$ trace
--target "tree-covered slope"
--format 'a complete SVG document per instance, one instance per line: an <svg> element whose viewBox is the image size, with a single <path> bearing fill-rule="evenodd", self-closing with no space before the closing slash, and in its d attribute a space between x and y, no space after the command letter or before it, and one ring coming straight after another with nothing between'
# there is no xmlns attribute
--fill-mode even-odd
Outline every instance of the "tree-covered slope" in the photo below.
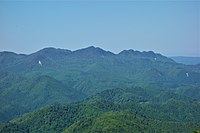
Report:
<svg viewBox="0 0 200 133"><path fill-rule="evenodd" d="M2 87L0 95L0 120L3 121L8 120L15 117L15 116L20 115L22 114L44 106L56 103L69 103L80 100L84 95L64 85L64 84L49 76L41 76L30 78L25 78L16 76L16 75L7 75L10 80L12 76L13 80L11 82L7 81L7 77L2 78L3 81L0 84ZM15 83L13 85L13 82L17 82ZM6 87L4 89L4 86L8 86ZM8 84L10 83L11 85Z"/></svg>
<svg viewBox="0 0 200 133"><path fill-rule="evenodd" d="M87 99L87 102L92 102L100 100L98 99L104 100L118 104L118 103L124 107L121 108L126 109L136 110L142 114L143 114L152 118L160 120L179 121L199 121L200 119L200 112L199 114L200 106L200 101L183 95L177 94L175 92L167 90L159 90L146 88L136 87L130 87L132 88L120 89L121 88L116 89L106 90L91 97L91 98Z"/></svg>
<svg viewBox="0 0 200 133"><path fill-rule="evenodd" d="M116 106L112 103L103 101L99 101L94 103L88 104L85 103L83 104L60 105L54 105L45 107L27 114L26 114L19 118L13 120L5 124L0 132L28 132L26 131L33 132L60 132L64 130L64 129L72 124L79 119L88 117L95 116L104 112L112 110L117 110L118 106Z"/></svg>
<svg viewBox="0 0 200 133"><path fill-rule="evenodd" d="M179 94L183 95L196 99L200 99L200 87L198 86L182 86L177 88L176 89L176 93Z"/></svg>
<svg viewBox="0 0 200 133"><path fill-rule="evenodd" d="M131 87L133 88L121 89L117 89L107 90L101 93L99 93L81 102L76 103L72 104L62 105L54 105L48 106L24 115L9 122L4 124L0 132L63 132L61 131L70 132L95 132L99 131L108 132L118 132L122 130L129 132L130 130L138 132L173 132L175 133L179 131L184 133L191 132L195 130L199 130L200 122L200 112L199 114L200 106L200 101L187 97L183 96L170 92L158 92L154 96L151 89L143 89L139 87ZM145 91L147 93L141 93Z"/></svg>
<svg viewBox="0 0 200 133"><path fill-rule="evenodd" d="M111 111L112 112L107 112L96 117L87 118L80 120L72 125L66 129L63 133L100 133L98 132L105 133L133 133L137 132L150 133L157 133L178 132L186 133L194 131L194 129L199 129L200 124L198 123L188 123L168 122L164 122L155 120L141 116L129 111L119 111L115 112Z"/></svg>
<svg viewBox="0 0 200 133"><path fill-rule="evenodd" d="M109 89L118 88L125 88L133 86L139 86L143 88L155 88L148 91L148 95L142 88L140 95L130 95L128 91L123 97L128 97L123 99L123 101L127 101L131 99L141 103L150 100L149 98L163 90L172 90L178 94L188 96L192 98L199 98L199 89L192 89L191 86L194 88L199 88L200 84L199 80L200 78L200 68L198 65L194 66L189 66L181 64L178 64L171 59L151 51L147 52L142 52L131 50L125 50L117 54L112 53L92 46L90 47L73 51L61 49L49 48L45 48L29 55L25 55L8 52L0 52L0 120L2 121L9 120L24 113L50 104L59 103L68 103L75 102ZM183 87L188 87L187 90L179 89ZM139 93L140 89L138 90L133 90ZM190 94L190 88L192 92Z"/></svg>

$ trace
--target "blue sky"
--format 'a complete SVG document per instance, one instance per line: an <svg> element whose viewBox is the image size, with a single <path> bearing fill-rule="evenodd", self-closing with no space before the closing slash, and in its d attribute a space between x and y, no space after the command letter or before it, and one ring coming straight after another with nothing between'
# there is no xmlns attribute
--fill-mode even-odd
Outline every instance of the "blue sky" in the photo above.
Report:
<svg viewBox="0 0 200 133"><path fill-rule="evenodd" d="M74 1L60 1L58 2L45 0L47 1L19 1L0 1L0 51L13 51L17 53L32 53L42 48L52 46L57 48L61 48L73 50L93 45L117 53L125 49L131 49L143 51L147 51L152 50L168 56L180 55L185 56L200 56L200 2L196 1L154 1Z"/></svg>

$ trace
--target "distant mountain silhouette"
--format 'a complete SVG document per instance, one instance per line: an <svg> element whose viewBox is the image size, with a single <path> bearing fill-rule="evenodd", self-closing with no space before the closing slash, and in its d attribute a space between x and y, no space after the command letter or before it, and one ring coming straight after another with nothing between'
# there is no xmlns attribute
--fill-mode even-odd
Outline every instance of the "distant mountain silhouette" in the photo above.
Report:
<svg viewBox="0 0 200 133"><path fill-rule="evenodd" d="M200 57L190 57L176 56L172 56L174 57L169 57L171 58L178 63L180 63L188 65L195 65L200 64Z"/></svg>

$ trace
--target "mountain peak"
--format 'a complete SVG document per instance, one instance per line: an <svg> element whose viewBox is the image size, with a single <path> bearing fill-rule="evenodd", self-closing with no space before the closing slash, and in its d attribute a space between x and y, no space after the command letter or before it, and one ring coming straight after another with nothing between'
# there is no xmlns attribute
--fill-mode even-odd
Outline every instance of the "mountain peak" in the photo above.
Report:
<svg viewBox="0 0 200 133"><path fill-rule="evenodd" d="M59 53L71 53L71 51L66 49L55 48L51 47L46 47L48 48L44 48L35 53L42 53L46 54Z"/></svg>
<svg viewBox="0 0 200 133"><path fill-rule="evenodd" d="M142 52L143 56L151 57L155 57L160 55L156 53L155 53L152 51L144 51Z"/></svg>
<svg viewBox="0 0 200 133"><path fill-rule="evenodd" d="M159 55L161 54L157 54L152 51L142 51L144 52L136 51L132 50L134 49L130 49L128 50L124 50L119 53L119 55L127 55L140 56L147 57L145 56L150 57L154 57L158 55Z"/></svg>
<svg viewBox="0 0 200 133"><path fill-rule="evenodd" d="M108 51L106 51L98 47L90 46L88 47L74 51L73 54L78 56L87 57L100 57L98 56L102 57L107 56L114 55L112 52Z"/></svg>
<svg viewBox="0 0 200 133"><path fill-rule="evenodd" d="M98 47L92 46L90 46L88 47L76 50L77 51L87 51L85 50L90 51L95 51L99 50L104 51L104 50ZM74 50L74 52L75 52L75 51Z"/></svg>
<svg viewBox="0 0 200 133"><path fill-rule="evenodd" d="M145 59L143 58L148 59L149 59L153 61L169 62L172 62L170 63L174 62L173 60L162 55L158 53L154 53L153 51L145 51L141 52L139 51L135 51L131 49L127 50L125 50L121 51L118 55L128 57L126 56L132 57Z"/></svg>
<svg viewBox="0 0 200 133"><path fill-rule="evenodd" d="M133 49L128 49L130 50L124 50L119 53L119 55L140 55L142 53L138 51L134 51Z"/></svg>
<svg viewBox="0 0 200 133"><path fill-rule="evenodd" d="M96 49L98 47L90 46L88 47L85 48L87 49Z"/></svg>

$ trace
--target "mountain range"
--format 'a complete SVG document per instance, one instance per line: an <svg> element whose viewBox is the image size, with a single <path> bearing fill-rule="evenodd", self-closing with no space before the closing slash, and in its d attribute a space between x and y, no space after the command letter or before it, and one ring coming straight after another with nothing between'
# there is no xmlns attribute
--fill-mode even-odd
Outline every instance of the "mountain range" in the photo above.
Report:
<svg viewBox="0 0 200 133"><path fill-rule="evenodd" d="M29 55L10 52L0 52L0 120L3 124L0 124L0 132L96 132L175 132L179 131L184 132L199 130L200 124L200 91L200 65L188 65L177 63L172 59L152 51L144 52L129 50L124 50L117 54L102 49L97 47L92 46L74 51L62 49L50 48L45 48ZM109 122L108 126L102 123ZM184 128L186 124L188 128Z"/></svg>
<svg viewBox="0 0 200 133"><path fill-rule="evenodd" d="M195 65L200 64L200 57L191 57L177 56L171 56L173 57L169 57L171 58L178 63L180 63L188 65Z"/></svg>

